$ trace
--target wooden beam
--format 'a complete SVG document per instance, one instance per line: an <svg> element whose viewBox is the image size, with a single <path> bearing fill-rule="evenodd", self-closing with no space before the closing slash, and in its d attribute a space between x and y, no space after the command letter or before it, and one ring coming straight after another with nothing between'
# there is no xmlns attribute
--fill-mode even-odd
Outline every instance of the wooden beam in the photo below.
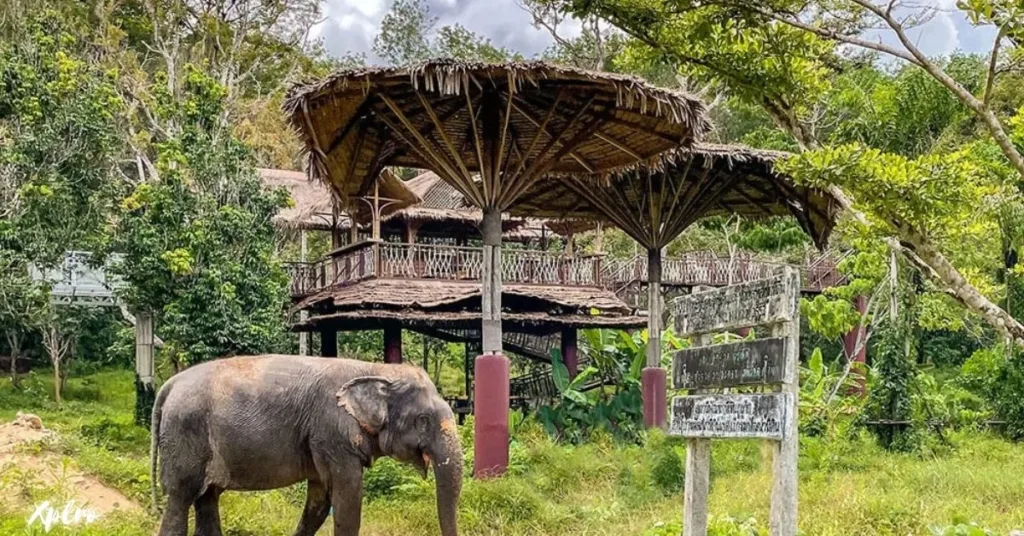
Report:
<svg viewBox="0 0 1024 536"><path fill-rule="evenodd" d="M538 135L542 133L546 135L550 138L556 138L547 131L546 126L551 114L555 109L554 105L550 108L548 114L543 122L538 121L529 111L520 106L515 105L515 109L532 124L538 128ZM586 161L583 157L574 152L570 152L569 156L573 158L589 172L594 173L593 166ZM526 99L517 96L515 99L526 104L529 104ZM638 161L641 158L637 156ZM601 136L597 132L596 135Z"/></svg>
<svg viewBox="0 0 1024 536"><path fill-rule="evenodd" d="M474 111L472 102L470 96L468 77L464 77L463 82L466 104L470 119L469 126L473 134L472 138L473 140L478 162L478 168L481 176L483 189L483 198L484 204L479 205L481 209L492 202L492 194L488 178L486 173L482 150L483 151L476 119L477 115Z"/></svg>

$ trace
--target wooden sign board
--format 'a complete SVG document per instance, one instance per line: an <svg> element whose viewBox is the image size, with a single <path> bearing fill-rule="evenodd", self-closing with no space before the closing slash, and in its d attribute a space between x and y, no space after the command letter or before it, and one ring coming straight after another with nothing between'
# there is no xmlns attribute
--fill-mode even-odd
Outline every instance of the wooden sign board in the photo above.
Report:
<svg viewBox="0 0 1024 536"><path fill-rule="evenodd" d="M687 438L745 438L757 438L781 441L786 439L789 427L794 394L782 392L767 394L700 395L673 398L670 434Z"/></svg>
<svg viewBox="0 0 1024 536"><path fill-rule="evenodd" d="M675 321L677 334L682 336L771 324L792 320L795 313L793 295L794 290L787 288L793 284L793 279L781 274L759 280L679 297L675 301Z"/></svg>
<svg viewBox="0 0 1024 536"><path fill-rule="evenodd" d="M769 338L721 345L691 348L675 352L673 370L674 388L679 389L699 389L722 388L750 385L780 384L788 382L786 365L787 355L786 350L787 338Z"/></svg>

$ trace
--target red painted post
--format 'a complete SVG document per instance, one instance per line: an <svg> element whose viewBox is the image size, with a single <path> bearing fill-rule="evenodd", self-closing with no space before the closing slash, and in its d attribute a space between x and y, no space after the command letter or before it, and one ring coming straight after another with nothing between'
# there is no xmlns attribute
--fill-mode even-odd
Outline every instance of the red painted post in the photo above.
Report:
<svg viewBox="0 0 1024 536"><path fill-rule="evenodd" d="M667 370L660 367L649 367L642 370L641 384L642 390L642 402L644 423L647 428L665 428L667 421Z"/></svg>
<svg viewBox="0 0 1024 536"><path fill-rule="evenodd" d="M400 324L387 324L384 328L384 362L391 364L398 364L402 363L402 329Z"/></svg>
<svg viewBox="0 0 1024 536"><path fill-rule="evenodd" d="M474 389L474 478L483 479L500 476L507 470L509 458L509 413L510 391L509 360L501 354L485 354L475 358Z"/></svg>
<svg viewBox="0 0 1024 536"><path fill-rule="evenodd" d="M853 390L853 392L862 396L866 394L866 332L865 327L859 323L854 328L843 337L844 351L846 357L848 361L852 360L854 363L852 370L853 373L858 374L857 385ZM866 296L857 296L854 300L854 307L861 316L866 310ZM860 345L859 352L857 346Z"/></svg>
<svg viewBox="0 0 1024 536"><path fill-rule="evenodd" d="M578 372L578 357L577 332L577 328L563 328L561 334L561 353L563 362L568 370L570 379L575 378Z"/></svg>

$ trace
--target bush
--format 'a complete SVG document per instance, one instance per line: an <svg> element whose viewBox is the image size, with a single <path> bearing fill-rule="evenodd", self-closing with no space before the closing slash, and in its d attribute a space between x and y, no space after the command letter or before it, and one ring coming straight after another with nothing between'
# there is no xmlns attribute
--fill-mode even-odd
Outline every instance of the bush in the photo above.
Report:
<svg viewBox="0 0 1024 536"><path fill-rule="evenodd" d="M960 380L965 387L986 400L992 407L997 417L1007 422L1003 430L1005 436L1018 441L1024 439L1024 399L1021 395L1024 391L1024 356L1017 352L1006 358L1007 349L1001 345L976 351L962 366Z"/></svg>
<svg viewBox="0 0 1024 536"><path fill-rule="evenodd" d="M390 458L381 458L375 462L371 468L365 472L363 490L365 500L372 501L384 498L393 498L401 491L407 489L410 485L417 486L419 477L412 468Z"/></svg>

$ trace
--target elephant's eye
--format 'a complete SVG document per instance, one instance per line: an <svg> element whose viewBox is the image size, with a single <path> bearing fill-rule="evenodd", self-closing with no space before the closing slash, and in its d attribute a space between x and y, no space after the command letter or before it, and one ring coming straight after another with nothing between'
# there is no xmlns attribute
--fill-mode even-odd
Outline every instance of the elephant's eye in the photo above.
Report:
<svg viewBox="0 0 1024 536"><path fill-rule="evenodd" d="M431 421L430 416L425 414L420 414L416 419L416 426L418 433L425 434L430 428Z"/></svg>

